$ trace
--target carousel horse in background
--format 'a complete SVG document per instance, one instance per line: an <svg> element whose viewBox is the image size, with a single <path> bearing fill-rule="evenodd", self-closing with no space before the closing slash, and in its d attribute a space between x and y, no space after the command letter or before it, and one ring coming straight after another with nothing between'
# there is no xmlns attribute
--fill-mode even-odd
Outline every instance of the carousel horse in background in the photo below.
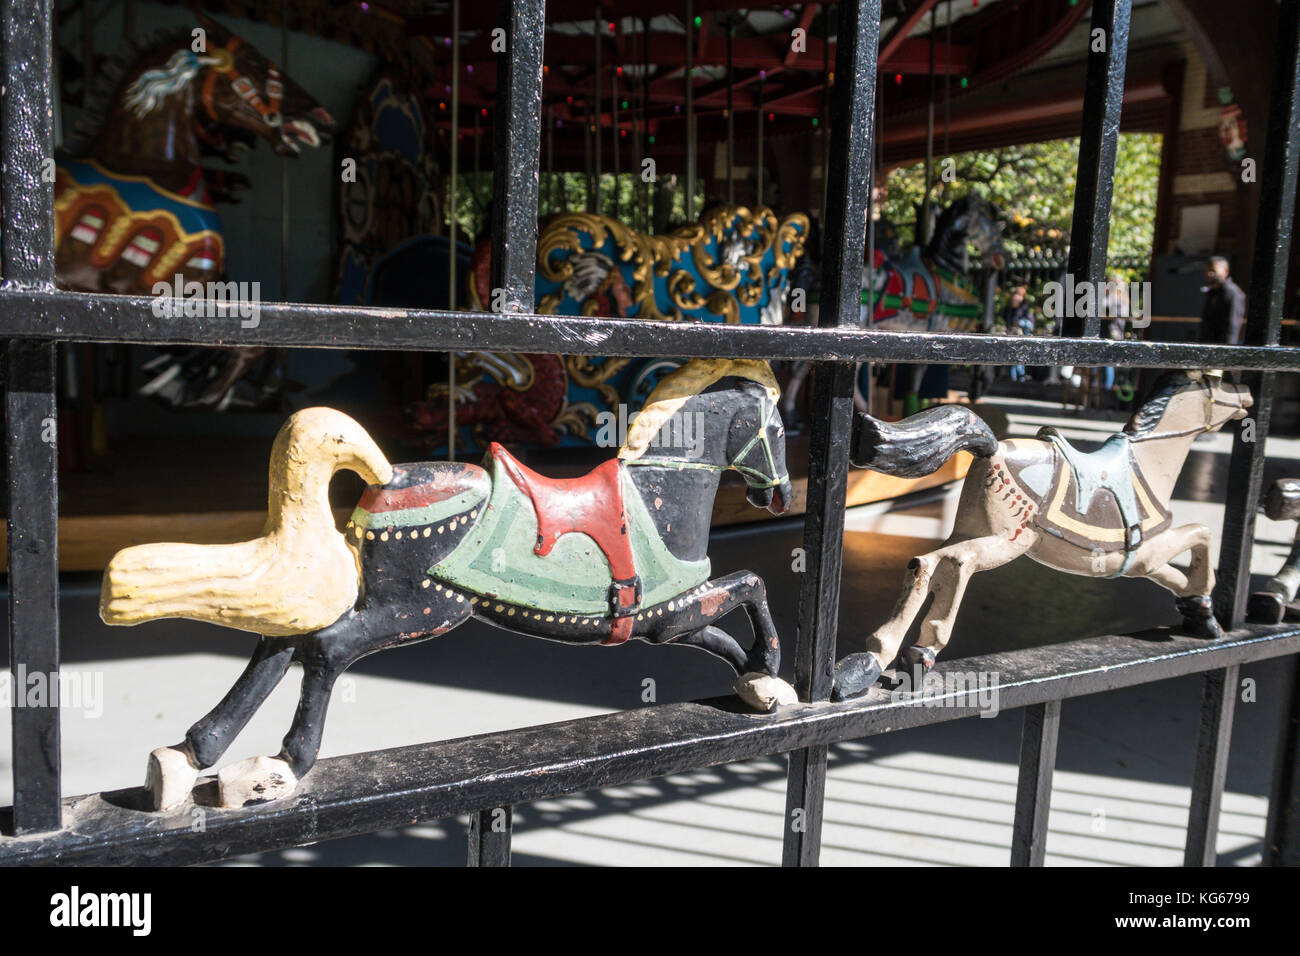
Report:
<svg viewBox="0 0 1300 956"><path fill-rule="evenodd" d="M224 241L214 203L248 184L244 176L202 167L204 154L229 158L260 138L281 156L294 156L327 140L335 124L330 113L255 48L206 16L197 16L204 33L201 52L190 29L165 31L135 42L105 67L87 99L83 126L57 159L55 189L56 281L66 289L152 296L157 284L217 282L225 277ZM141 390L175 405L220 408L261 404L267 396L245 381L242 395L235 385L264 357L264 350L239 348L162 355L148 368L155 378Z"/></svg>
<svg viewBox="0 0 1300 956"><path fill-rule="evenodd" d="M985 328L985 315L991 316L991 303L986 301L987 291L976 289L969 276L976 267L997 272L1006 264L1006 251L1002 242L1003 224L993 206L981 197L970 195L956 200L936 216L930 240L924 249L914 244L901 254L896 244L885 243L874 248L873 269L863 268L860 327L890 331L933 332L977 332ZM798 364L785 391L783 414L789 419L793 416L798 395L811 363ZM909 395L915 397L927 365L919 364L910 367ZM855 408L864 413L868 405L855 385ZM813 303L809 309L809 322L815 326L819 307ZM973 246L977 254L973 263L969 252Z"/></svg>
<svg viewBox="0 0 1300 956"><path fill-rule="evenodd" d="M120 551L105 570L100 613L109 625L178 617L213 622L263 635L251 661L228 695L177 744L151 754L147 783L157 809L176 807L189 797L199 771L215 764L296 660L304 667L299 705L281 753L225 767L218 775L223 806L288 796L316 761L333 682L364 655L437 637L473 617L517 633L571 644L618 645L631 639L696 647L721 659L737 674L733 689L750 707L765 712L796 701L792 688L778 677L780 646L761 579L745 570L711 580L707 550L712 504L723 470L742 475L750 504L780 515L792 500L776 383L767 363L749 360L693 360L662 379L615 457L578 479L555 480L533 473L500 445L490 444L482 467L450 461L390 465L368 434L352 419L328 407L302 410L288 420L273 445L267 529L260 539L233 545L147 544ZM337 530L328 495L330 478L343 467L370 482L343 533ZM748 651L716 622L739 607L746 610L755 638Z"/></svg>
<svg viewBox="0 0 1300 956"><path fill-rule="evenodd" d="M791 269L802 254L809 218L797 212L780 219L768 208L717 207L698 222L663 235L641 235L609 217L578 212L559 214L541 223L537 255L536 308L541 315L603 315L654 320L727 322L733 324L779 324L783 319ZM601 442L599 424L603 414L637 410L663 376L682 364L674 360L494 353L482 351L458 354L456 427L469 429L469 446L492 442L522 442L536 447ZM431 436L432 450L444 445L447 431L447 385L440 382L430 386L428 400L407 409L412 425ZM477 247L471 265L470 297L473 308L491 311L490 241Z"/></svg>
<svg viewBox="0 0 1300 956"><path fill-rule="evenodd" d="M909 665L929 668L947 644L966 587L973 573L999 567L1024 554L1059 571L1094 577L1148 578L1175 594L1186 634L1212 639L1224 636L1211 605L1214 575L1210 559L1211 532L1200 523L1173 527L1168 503L1193 440L1247 414L1253 402L1247 387L1225 381L1218 371L1167 372L1124 428L1092 452L1077 451L1055 428L1043 427L1036 438L998 441L989 429L966 405L938 405L891 426L864 414L855 419L850 457L853 465L907 478L931 474L958 450L970 451L977 459L966 476L953 533L941 548L911 560L900 599L890 619L866 641L866 652L849 655L836 666L833 698L844 699L866 691L897 656L914 617L923 613L919 639L905 654ZM1169 562L1188 550L1192 557L1186 573Z"/></svg>

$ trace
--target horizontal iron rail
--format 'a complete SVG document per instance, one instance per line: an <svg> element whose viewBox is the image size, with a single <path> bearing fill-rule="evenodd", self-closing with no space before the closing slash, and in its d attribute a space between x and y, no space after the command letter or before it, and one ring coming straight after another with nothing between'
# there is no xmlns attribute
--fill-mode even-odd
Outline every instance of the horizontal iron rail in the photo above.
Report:
<svg viewBox="0 0 1300 956"><path fill-rule="evenodd" d="M745 326L698 322L666 322L630 319L272 303L261 303L256 327L242 327L237 312L221 317L158 317L151 308L155 300L147 297L8 289L0 291L0 337L146 344L445 351L462 350L629 356L734 357L844 361L1059 365L1300 371L1300 347L1240 346L1024 336L887 332L848 328L814 328L791 326Z"/></svg>
<svg viewBox="0 0 1300 956"><path fill-rule="evenodd" d="M538 800L977 715L980 703L957 693L908 699L877 689L856 702L801 704L771 716L737 712L735 698L651 707L459 739L321 760L290 801L230 810L205 808L200 819L190 806L162 815L141 810L142 791L133 789L66 799L63 831L0 839L0 864L100 863L105 864L199 863L240 854L278 849ZM1123 636L1105 636L939 663L932 673L997 675L1000 712L1299 653L1300 626L1250 626L1213 643L1158 630Z"/></svg>

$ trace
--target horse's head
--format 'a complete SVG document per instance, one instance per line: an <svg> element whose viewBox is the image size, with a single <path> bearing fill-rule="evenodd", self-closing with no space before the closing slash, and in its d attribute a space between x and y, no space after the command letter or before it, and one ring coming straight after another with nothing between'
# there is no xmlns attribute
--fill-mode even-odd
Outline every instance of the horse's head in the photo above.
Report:
<svg viewBox="0 0 1300 956"><path fill-rule="evenodd" d="M1207 407L1205 418L1207 431L1216 430L1231 420L1245 419L1248 410L1253 404L1253 398L1247 386L1231 381L1225 381L1222 370L1208 369L1201 372L1192 372L1191 376L1199 376L1207 395L1205 399Z"/></svg>
<svg viewBox="0 0 1300 956"><path fill-rule="evenodd" d="M964 272L969 268L967 249L971 246L975 247L981 265L1000 270L1006 263L1006 251L1001 238L1006 224L1001 221L995 209L987 200L974 194L957 199L944 210L935 226L932 240L928 252L932 258L951 268Z"/></svg>
<svg viewBox="0 0 1300 956"><path fill-rule="evenodd" d="M201 51L195 51L201 69L195 79L201 114L207 122L244 130L266 140L278 155L297 155L303 145L314 147L327 141L335 126L333 118L319 103L252 45L210 18L200 14L197 20L205 32Z"/></svg>
<svg viewBox="0 0 1300 956"><path fill-rule="evenodd" d="M1221 370L1169 371L1158 380L1150 396L1125 427L1135 441L1196 434L1216 431L1229 421L1245 418L1254 401L1248 388L1235 382L1225 381Z"/></svg>
<svg viewBox="0 0 1300 956"><path fill-rule="evenodd" d="M793 492L786 463L785 432L779 409L779 393L774 395L774 389L757 381L736 377L731 388L742 397L728 429L725 452L727 467L740 473L748 487L746 497L753 506L766 509L775 515L783 514L792 502Z"/></svg>
<svg viewBox="0 0 1300 956"><path fill-rule="evenodd" d="M994 206L985 199L978 197L971 197L971 203L968 211L966 240L977 249L981 265L999 270L1005 266L1008 256L1002 239L1006 223L999 216Z"/></svg>

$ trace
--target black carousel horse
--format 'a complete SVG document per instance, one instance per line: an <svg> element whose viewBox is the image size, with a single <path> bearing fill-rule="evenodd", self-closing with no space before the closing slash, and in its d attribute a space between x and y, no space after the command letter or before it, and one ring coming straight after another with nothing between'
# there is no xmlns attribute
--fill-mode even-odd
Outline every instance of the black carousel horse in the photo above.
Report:
<svg viewBox="0 0 1300 956"><path fill-rule="evenodd" d="M153 752L149 784L160 809L186 800L199 771L216 763L295 660L304 667L299 706L281 753L225 768L219 776L224 806L287 795L315 763L333 683L351 664L367 654L436 637L474 617L526 635L575 644L619 644L631 639L696 647L724 660L738 675L734 688L750 707L765 711L795 700L792 689L777 677L781 651L761 578L745 570L711 580L707 548L713 500L723 471L733 469L745 478L749 503L779 515L792 500L775 381L765 362L697 359L662 380L617 456L582 478L560 481L533 474L499 445L492 445L482 467L454 462L422 462L390 466L361 426L332 408L307 409L289 418L273 448L268 532L254 541L225 546L161 544L132 547L115 556L105 575L101 614L112 625L176 616L213 621L264 635L248 667L222 702L191 728L183 743ZM342 466L371 481L341 537L328 507L328 480ZM715 622L743 606L756 636L748 652Z"/></svg>

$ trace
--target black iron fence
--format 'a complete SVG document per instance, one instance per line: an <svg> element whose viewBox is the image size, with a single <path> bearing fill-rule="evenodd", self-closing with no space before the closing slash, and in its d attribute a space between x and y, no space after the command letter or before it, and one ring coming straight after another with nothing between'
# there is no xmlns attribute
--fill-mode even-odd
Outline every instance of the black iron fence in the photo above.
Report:
<svg viewBox="0 0 1300 956"><path fill-rule="evenodd" d="M1277 346L1300 146L1300 1L1283 0L1261 188L1262 203L1245 345L1232 347L1101 339L1096 317L1067 321L1062 338L873 333L852 327L858 314L873 136L881 0L839 4L821 323L815 328L664 324L605 318L561 318L533 315L544 0L503 0L499 10L510 53L501 57L494 168L513 172L496 178L492 286L506 290L505 315L298 305L264 305L257 329L242 330L236 319L157 318L145 297L69 294L53 289L52 185L41 176L52 150L51 0L2 0L5 40L3 116L3 288L0 292L0 335L8 338L5 390L9 494L10 665L55 674L59 659L55 446L45 425L55 414L54 346L57 341L346 348L566 352L579 340L607 355L740 356L817 361L804 548L807 556L795 648L796 686L804 703L767 718L737 714L723 701L667 705L460 740L333 758L319 763L292 799L235 810L212 810L199 830L185 813L146 813L132 792L63 798L60 785L59 712L55 706L13 709L14 803L0 837L0 862L195 862L470 813L469 862L486 866L509 862L509 807L540 799L764 755L789 754L784 863L809 866L818 861L828 744L974 714L974 706L933 706L935 699L828 701L835 655L855 362L935 359L958 363L1150 367L1219 367L1242 370L1256 397L1255 441L1233 443L1215 608L1231 634L1214 644L1175 636L1111 635L958 662L958 667L1000 672L1002 709L1025 708L1012 863L1041 864L1062 702L1068 698L1195 673L1207 675L1185 851L1188 864L1212 864L1238 674L1242 663L1288 656L1294 681L1279 738L1264 857L1270 863L1300 863L1300 716L1294 684L1300 627L1244 625L1249 566L1275 372L1300 370L1300 349ZM1096 0L1090 16L1112 41L1089 58L1069 270L1077 279L1102 280L1130 15L1130 0Z"/></svg>

